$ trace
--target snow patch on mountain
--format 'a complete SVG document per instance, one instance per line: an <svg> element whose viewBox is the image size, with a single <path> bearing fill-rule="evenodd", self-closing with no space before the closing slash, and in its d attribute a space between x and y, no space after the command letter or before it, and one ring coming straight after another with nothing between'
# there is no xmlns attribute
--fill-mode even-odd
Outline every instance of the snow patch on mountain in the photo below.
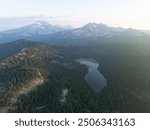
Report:
<svg viewBox="0 0 150 130"><path fill-rule="evenodd" d="M52 25L44 21L38 21L30 25L25 26L15 29L9 30L2 32L0 32L1 35L5 35L10 34L18 36L26 36L24 37L29 36L35 35L46 34L50 34L62 31L63 31L67 30L63 28L58 26Z"/></svg>

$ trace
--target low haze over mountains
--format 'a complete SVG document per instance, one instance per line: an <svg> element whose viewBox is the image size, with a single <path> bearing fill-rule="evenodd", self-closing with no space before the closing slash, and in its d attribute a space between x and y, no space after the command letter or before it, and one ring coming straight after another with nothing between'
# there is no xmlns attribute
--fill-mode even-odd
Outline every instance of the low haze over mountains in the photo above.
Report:
<svg viewBox="0 0 150 130"><path fill-rule="evenodd" d="M33 24L15 29L0 32L0 43L3 43L12 41L20 39L27 39L37 41L49 42L53 42L53 39L57 39L58 41L64 39L69 39L88 38L96 38L100 37L104 38L108 38L116 36L134 36L132 37L139 36L145 36L148 34L145 32L140 30L136 30L131 28L127 29L119 27L110 27L104 24L90 23L89 23L84 26L80 28L74 29L73 28L69 26L61 27L56 25L52 25L44 21L38 21L34 23Z"/></svg>

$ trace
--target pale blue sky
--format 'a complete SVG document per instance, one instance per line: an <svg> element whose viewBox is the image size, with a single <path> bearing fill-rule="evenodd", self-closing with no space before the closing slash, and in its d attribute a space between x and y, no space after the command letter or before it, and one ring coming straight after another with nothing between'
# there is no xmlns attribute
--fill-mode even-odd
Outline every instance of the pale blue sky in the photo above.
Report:
<svg viewBox="0 0 150 130"><path fill-rule="evenodd" d="M0 0L0 21L3 17L5 19L9 17L24 17L24 18L36 16L49 17L47 18L51 23L50 17L52 17L53 21L57 21L56 24L64 24L62 25L69 24L79 26L86 23L87 22L92 22L105 23L112 26L133 27L133 28L146 29L150 29L150 0Z"/></svg>

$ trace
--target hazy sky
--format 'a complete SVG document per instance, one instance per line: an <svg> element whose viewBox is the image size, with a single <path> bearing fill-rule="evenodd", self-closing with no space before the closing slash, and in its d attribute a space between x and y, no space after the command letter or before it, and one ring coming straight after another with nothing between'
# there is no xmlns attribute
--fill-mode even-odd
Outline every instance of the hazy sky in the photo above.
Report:
<svg viewBox="0 0 150 130"><path fill-rule="evenodd" d="M42 19L54 22L57 24L67 25L68 24L76 26L80 26L88 22L92 22L103 23L113 26L131 27L133 28L146 29L150 30L150 0L0 0L0 28L2 28L3 24L5 29L8 21L9 27L11 23L10 24L11 19L16 20L18 19L18 25L22 23L19 22L25 23L28 24L29 22L34 22L36 16L37 17L42 20ZM20 21L20 17L23 17L22 20ZM34 20L30 20L32 19L33 16ZM12 23L13 25L13 20ZM27 22L24 21L29 21Z"/></svg>

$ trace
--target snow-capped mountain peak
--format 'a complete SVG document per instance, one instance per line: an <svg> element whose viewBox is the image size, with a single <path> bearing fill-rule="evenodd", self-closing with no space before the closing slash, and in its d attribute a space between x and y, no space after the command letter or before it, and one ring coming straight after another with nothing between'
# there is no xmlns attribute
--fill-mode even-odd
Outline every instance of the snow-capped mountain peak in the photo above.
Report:
<svg viewBox="0 0 150 130"><path fill-rule="evenodd" d="M44 21L36 21L34 24L42 26L42 25L49 24L48 22Z"/></svg>
<svg viewBox="0 0 150 130"><path fill-rule="evenodd" d="M86 37L90 36L94 37L101 36L108 36L112 35L113 30L111 29L113 28L106 26L108 25L103 24L99 23L101 24L93 23L89 23L87 24L81 28L74 30L74 32L73 33L78 36L82 36Z"/></svg>
<svg viewBox="0 0 150 130"><path fill-rule="evenodd" d="M16 35L19 36L30 36L35 35L46 34L50 34L63 31L67 29L65 29L63 28L58 26L49 24L48 22L42 21L38 21L34 23L29 25L14 29L5 31L4 32L0 32L1 35L10 34Z"/></svg>
<svg viewBox="0 0 150 130"><path fill-rule="evenodd" d="M45 21L38 21L28 26L38 28L48 27L51 26L51 27L55 25L52 25L49 23Z"/></svg>
<svg viewBox="0 0 150 130"><path fill-rule="evenodd" d="M90 23L86 24L83 28L88 28L93 29L100 28L104 28L108 27L104 24L100 24L102 23L98 24L94 22L95 23Z"/></svg>

